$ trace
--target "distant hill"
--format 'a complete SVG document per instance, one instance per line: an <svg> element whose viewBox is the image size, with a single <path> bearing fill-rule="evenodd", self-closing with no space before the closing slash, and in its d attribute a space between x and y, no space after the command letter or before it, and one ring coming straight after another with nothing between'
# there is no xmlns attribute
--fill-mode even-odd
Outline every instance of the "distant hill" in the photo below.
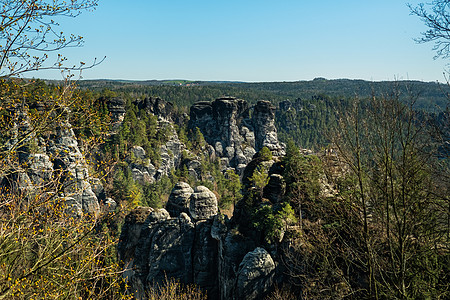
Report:
<svg viewBox="0 0 450 300"><path fill-rule="evenodd" d="M416 108L431 112L440 111L448 105L448 96L450 89L448 85L435 82L407 81L391 81L375 82L360 80L341 79L331 80L318 78L310 81L248 83L242 82L173 80L156 80L140 81L118 80L84 80L77 82L81 88L121 90L126 91L133 90L161 97L169 101L178 102L176 97L164 98L166 94L180 94L187 93L192 96L183 97L191 104L188 98L193 101L204 100L214 100L206 97L217 97L229 95L243 98L251 102L261 99L269 100L275 103L288 99L294 100L299 98L307 100L319 95L326 95L333 98L352 98L356 97L365 98L373 96L387 96L397 93L402 100L416 99ZM170 86L175 88L171 93L167 92ZM158 90L166 91L158 95ZM184 89L177 91L176 88ZM189 87L189 91L184 90Z"/></svg>

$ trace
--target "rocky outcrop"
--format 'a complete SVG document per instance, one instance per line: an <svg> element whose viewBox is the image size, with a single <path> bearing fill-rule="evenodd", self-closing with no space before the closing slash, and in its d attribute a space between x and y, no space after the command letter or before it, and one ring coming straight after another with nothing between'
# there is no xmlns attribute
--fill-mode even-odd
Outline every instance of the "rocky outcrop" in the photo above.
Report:
<svg viewBox="0 0 450 300"><path fill-rule="evenodd" d="M251 212L245 210L245 205L236 208L241 217L230 220L218 214L218 203L215 194L204 186L193 187L182 181L174 186L167 202L166 209L155 210L141 207L126 217L118 248L125 271L124 276L136 299L145 299L145 290L156 284L163 283L166 277L173 277L183 283L193 283L207 291L210 299L261 299L271 291L275 277L281 278L281 273L277 273L277 260L272 256L277 254L272 248L270 253L265 249L258 234L248 234L251 230ZM204 155L212 160L217 159L221 162L224 170L230 167L234 168L245 177L250 177L257 166L262 166L270 173L270 179L263 196L274 204L280 201L284 194L285 186L277 160L255 155L263 146L269 148L276 157L284 154L284 147L278 142L276 129L274 125L274 107L267 101L260 101L251 108L246 101L233 98L221 98L211 102L198 102L191 107L189 127L194 130L197 126L208 144L200 149ZM173 167L180 166L190 175L198 180L205 179L208 172L202 168L199 157L184 154L183 161L179 161L184 147L175 132L160 149L161 162L153 176L155 180L168 173ZM136 103L139 107L159 116L159 126L169 125L170 114L157 98L149 98ZM144 166L148 159L144 150L140 147L133 147L131 151L135 160L132 173L136 180L142 180L144 174L151 174Z"/></svg>
<svg viewBox="0 0 450 300"><path fill-rule="evenodd" d="M214 216L218 214L218 203L215 194L210 191L207 187L203 186L197 186L194 190L190 197L189 212L191 217L196 220L200 220L209 219Z"/></svg>
<svg viewBox="0 0 450 300"><path fill-rule="evenodd" d="M198 126L208 144L211 146L215 157L219 158L224 168L233 167L240 173L250 161L255 153L265 146L269 148L276 155L281 155L284 153L282 145L278 142L276 129L274 125L274 107L267 101L260 101L253 107L249 107L248 103L244 100L238 99L232 97L220 98L212 102L198 102L191 106L189 127L193 129ZM253 109L253 115L250 119L250 113Z"/></svg>
<svg viewBox="0 0 450 300"><path fill-rule="evenodd" d="M146 152L142 147L138 146L133 146L130 150L132 156L128 159L129 165L131 172L132 178L137 182L142 185L148 184L154 182L157 171L155 167L151 162L149 158L147 157Z"/></svg>
<svg viewBox="0 0 450 300"><path fill-rule="evenodd" d="M187 213L189 212L189 201L191 196L194 191L188 183L182 182L178 182L172 190L167 202L166 207L167 210L171 216L179 216L182 212Z"/></svg>
<svg viewBox="0 0 450 300"><path fill-rule="evenodd" d="M111 121L113 126L113 130L117 130L122 123L126 112L125 107L125 102L123 99L118 97L115 97L110 99L106 102L108 110L111 116ZM105 99L100 99L103 100Z"/></svg>
<svg viewBox="0 0 450 300"><path fill-rule="evenodd" d="M27 172L30 179L34 185L39 186L43 184L47 183L51 180L53 173L53 165L48 155L40 153L29 154L28 163L28 168Z"/></svg>
<svg viewBox="0 0 450 300"><path fill-rule="evenodd" d="M164 122L159 122L160 126L170 126L170 135L168 141L160 147L160 153L161 161L158 169L155 175L155 179L159 179L162 176L166 175L166 176L170 174L171 170L180 165L182 157L182 153L185 148L185 146L179 139L177 134L175 130L170 123Z"/></svg>
<svg viewBox="0 0 450 300"><path fill-rule="evenodd" d="M147 156L145 150L139 146L132 147L130 151L132 155L128 160L133 179L143 185L145 184L152 183L158 180L163 176L167 176L176 168L181 164L183 150L185 149L185 145L180 141L176 132L171 123L164 121L158 121L160 127L168 127L170 134L167 141L159 147L160 160L154 165ZM155 167L156 164L159 168Z"/></svg>
<svg viewBox="0 0 450 300"><path fill-rule="evenodd" d="M147 97L143 99L139 99L134 102L138 109L145 110L150 113L166 121L174 122L174 107L172 103L165 101L158 97Z"/></svg>
<svg viewBox="0 0 450 300"><path fill-rule="evenodd" d="M283 177L279 174L270 174L268 183L264 188L263 193L263 197L269 199L272 203L276 203L280 201L284 195L285 189L285 183Z"/></svg>
<svg viewBox="0 0 450 300"><path fill-rule="evenodd" d="M273 277L275 274L275 264L271 256L264 248L258 247L253 251L246 254L239 266L239 269L237 273L236 284L236 293L237 299L247 299L249 300L258 299L270 290L273 284Z"/></svg>
<svg viewBox="0 0 450 300"><path fill-rule="evenodd" d="M255 106L252 116L253 125L255 129L255 137L256 149L260 149L265 146L270 149L275 156L281 156L285 154L284 149L278 142L277 131L275 125L275 108L269 101L259 100Z"/></svg>
<svg viewBox="0 0 450 300"><path fill-rule="evenodd" d="M253 132L253 128L248 129L252 126L249 117L249 110L248 103L243 100L232 98L221 98L211 102L198 102L191 107L189 127L193 128L198 127L204 136L207 143L213 147L215 157L219 158L225 168L230 166L235 168L240 164L247 164L251 159L251 155L254 151L255 144ZM247 148L246 152L247 156L244 155L244 150Z"/></svg>
<svg viewBox="0 0 450 300"><path fill-rule="evenodd" d="M20 166L16 166L12 176L7 176L2 179L1 185L14 187L24 195L27 194L31 196L40 189L45 189L45 186L50 186L58 180L64 187L59 196L67 201L68 210L79 213L83 212L96 216L100 210L99 201L90 184L91 179L85 159L78 146L78 142L71 125L67 120L59 123L50 134L35 133L30 121L26 107L18 107L12 111L14 119L10 138L4 147L10 150L17 149ZM66 109L62 109L59 113L64 118L70 112Z"/></svg>
<svg viewBox="0 0 450 300"><path fill-rule="evenodd" d="M86 161L78 146L77 140L71 126L68 122L63 122L56 128L55 133L50 139L48 149L53 159L54 169L58 170L64 174L63 178L65 182L64 197L69 197L73 198L77 205L86 213L97 215L101 211L97 197L92 188L89 182L90 177Z"/></svg>
<svg viewBox="0 0 450 300"><path fill-rule="evenodd" d="M164 209L138 208L131 212L125 219L118 247L119 257L124 267L124 277L136 299L145 299L145 290L154 285L164 283L166 278L174 278L183 283L193 283L206 291L210 299L260 299L272 288L275 271L275 262L267 251L257 246L254 240L245 237L229 228L229 221L217 213L217 201L213 193L203 185L193 189L186 183L179 182L173 189L167 205L169 212Z"/></svg>
<svg viewBox="0 0 450 300"><path fill-rule="evenodd" d="M136 299L145 299L145 289L156 284L163 284L166 278L177 278L183 283L194 283L206 290L211 299L216 299L218 294L218 287L217 276L213 276L217 262L217 243L211 236L211 227L214 219L194 221L185 211L177 214L172 210L172 218L165 209L155 210L147 208L139 208L126 217L118 247L119 255L126 269L124 276L127 280ZM184 199L185 191L189 192L190 187L186 184L180 184L171 194L172 201L180 196ZM209 210L205 212L195 211L200 215L206 215ZM200 189L204 194L210 190Z"/></svg>

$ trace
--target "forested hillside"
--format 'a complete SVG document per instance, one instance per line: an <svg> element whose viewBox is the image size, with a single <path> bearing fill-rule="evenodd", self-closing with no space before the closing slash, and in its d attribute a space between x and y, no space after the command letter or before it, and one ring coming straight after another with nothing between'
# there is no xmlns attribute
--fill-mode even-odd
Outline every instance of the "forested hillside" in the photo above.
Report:
<svg viewBox="0 0 450 300"><path fill-rule="evenodd" d="M213 84L188 86L168 84L148 86L113 84L108 88L78 88L61 84L49 85L41 81L10 81L2 81L2 133L1 180L4 253L2 265L10 265L1 272L3 295L76 295L89 298L93 289L108 298L146 297L146 293L163 293L154 284L212 298L256 299L262 297L295 298L296 293L311 298L399 298L405 294L411 297L446 297L448 288L448 169L448 109L438 114L420 110L398 90L375 97L336 97L322 93L306 99L298 98L289 100L279 94ZM67 286L68 279L82 286L62 291L46 279L54 268L58 286ZM185 290L165 276L199 286ZM224 96L233 93L248 96L250 100ZM26 253L23 259L6 253ZM36 253L31 245L38 245L40 253ZM96 260L85 260L94 252ZM22 229L32 223L30 231ZM161 94L173 99L167 102ZM418 275L414 270L427 270ZM261 101L261 96L273 101Z"/></svg>
<svg viewBox="0 0 450 300"><path fill-rule="evenodd" d="M99 66L106 58L87 62L67 58L59 51L83 45L83 36L61 32L60 20L74 18L96 9L99 0L2 0L0 28L0 299L188 299L252 300L333 299L450 299L450 132L449 83L406 81L386 82L317 78L311 81L247 83L243 82L172 80L157 81L101 80L73 81L76 75ZM421 42L434 41L437 56L450 57L449 1L433 0L430 13L423 3L408 9L429 27ZM149 10L142 10L146 18L137 18L136 4L120 7L119 19L112 18L108 9L107 19L96 19L95 30L112 20L126 29L129 14L143 25L146 19L173 22L188 16L186 24L194 19L182 8L176 19L152 17ZM144 67L129 63L134 57L144 64L143 56L123 52L120 48L122 66L132 66L132 72ZM201 41L208 30L192 39L187 28L179 31L189 38L175 47L188 52L184 43ZM53 69L65 80L29 79ZM140 43L135 49L154 50L141 45L152 38L141 37L128 40ZM243 14L245 20L258 21L266 4L260 4L255 20ZM240 58L245 47L227 47L227 54L238 48ZM146 26L126 31L128 37ZM164 42L170 37L160 25ZM225 38L210 26L215 37ZM271 28L280 22L263 22ZM157 5L144 0L138 5ZM264 32L264 44L271 37ZM222 9L235 4L226 2Z"/></svg>
<svg viewBox="0 0 450 300"><path fill-rule="evenodd" d="M177 81L155 81L141 82L119 81L79 81L80 88L88 88L98 91L109 89L121 95L139 98L152 96L161 98L174 104L181 111L186 111L189 106L198 101L210 101L225 96L231 96L243 99L253 104L262 99L269 100L277 107L276 120L280 140L285 142L291 137L300 147L319 149L329 144L329 128L335 125L339 111L347 111L351 106L352 101L356 99L366 101L372 97L385 98L393 97L407 104L413 104L413 108L426 114L432 114L436 120L442 119L442 115L446 110L449 102L448 97L449 88L447 84L412 81L384 82L372 82L360 80L328 80L320 78L311 81L252 83Z"/></svg>

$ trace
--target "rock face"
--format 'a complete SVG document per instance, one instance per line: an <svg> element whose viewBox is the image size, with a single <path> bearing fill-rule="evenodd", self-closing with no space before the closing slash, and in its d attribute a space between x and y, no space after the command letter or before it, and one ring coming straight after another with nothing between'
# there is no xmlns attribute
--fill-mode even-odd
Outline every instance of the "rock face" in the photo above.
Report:
<svg viewBox="0 0 450 300"><path fill-rule="evenodd" d="M33 129L29 119L26 107L21 107L12 112L15 118L12 130L12 134L5 146L7 149L16 148L19 154L19 161L22 165L15 178L0 178L2 186L8 185L16 188L25 195L27 194L31 195L39 189L43 188L56 178L54 178L55 171L63 176L59 179L64 185L64 189L60 196L67 201L68 210L78 214L82 212L93 215L97 215L100 211L99 201L90 184L91 179L85 159L78 146L78 143L71 125L68 121L61 121L54 129L52 133L43 137L38 137L33 133ZM99 181L96 188L103 190ZM61 111L62 116L66 115L67 111Z"/></svg>
<svg viewBox="0 0 450 300"><path fill-rule="evenodd" d="M190 185L184 182L178 182L172 190L167 202L166 207L167 210L171 216L179 216L182 212L187 213L189 212L189 202L191 195L194 191L190 186Z"/></svg>
<svg viewBox="0 0 450 300"><path fill-rule="evenodd" d="M217 243L210 235L213 220L192 221L191 217L184 212L174 214L172 218L165 209L156 210L145 208L139 208L126 217L118 248L119 255L128 271L124 274L136 299L145 299L144 290L154 284L163 284L166 278L176 278L185 283L194 283L208 290L208 295L214 300L218 294L218 287L217 276L213 276L217 262ZM187 184L181 182L171 194L172 203L177 202L192 190ZM210 190L200 189L204 194ZM197 210L197 214L204 214Z"/></svg>
<svg viewBox="0 0 450 300"><path fill-rule="evenodd" d="M31 154L30 153L28 165L29 166L28 170L28 174L30 178L34 185L39 185L43 184L51 179L53 174L53 165L48 155L39 153Z"/></svg>
<svg viewBox="0 0 450 300"><path fill-rule="evenodd" d="M193 219L198 220L209 219L214 216L218 214L218 204L216 196L205 186L197 186L194 190L190 197L189 212Z"/></svg>
<svg viewBox="0 0 450 300"><path fill-rule="evenodd" d="M275 156L281 156L285 154L283 147L279 144L277 136L277 131L275 125L275 108L269 101L259 100L255 106L252 118L255 131L256 149L260 149L265 146L270 149Z"/></svg>
<svg viewBox="0 0 450 300"><path fill-rule="evenodd" d="M147 156L145 151L142 147L138 146L133 146L130 150L132 157L129 162L129 167L131 170L132 178L137 182L142 185L149 184L147 183L152 183L155 181L156 169L150 161L150 160Z"/></svg>
<svg viewBox="0 0 450 300"><path fill-rule="evenodd" d="M246 254L239 266L239 269L237 275L236 294L238 299L250 299L248 300L258 299L263 294L270 290L273 283L273 277L275 273L275 264L271 256L264 248L258 247L253 251Z"/></svg>
<svg viewBox="0 0 450 300"><path fill-rule="evenodd" d="M160 147L160 152L161 162L159 168L156 173L155 179L159 179L162 176L170 174L171 170L180 165L182 157L182 153L185 148L185 146L179 139L177 134L175 130L170 123L162 121L163 122L159 122L160 126L169 126L171 130L170 134L169 139L165 144Z"/></svg>
<svg viewBox="0 0 450 300"><path fill-rule="evenodd" d="M163 176L167 176L176 168L181 164L183 150L185 149L185 145L180 141L176 132L171 123L163 120L159 120L158 123L160 127L168 127L170 134L167 141L159 148L160 161L158 163L158 169L155 167L147 156L145 150L139 146L132 147L130 151L133 155L134 159L130 159L128 160L133 179L143 185L145 184L152 183L158 180Z"/></svg>
<svg viewBox="0 0 450 300"><path fill-rule="evenodd" d="M268 183L264 188L263 193L263 197L269 199L272 203L276 203L280 201L282 198L284 194L285 190L285 184L283 178L280 174L270 174Z"/></svg>
<svg viewBox="0 0 450 300"><path fill-rule="evenodd" d="M209 145L213 148L215 157L220 159L224 167L232 167L239 171L243 169L245 165L249 163L255 153L265 146L274 152L275 156L284 154L282 145L278 144L277 133L274 123L274 107L267 101L260 101L253 107L249 107L247 101L230 97L227 98L219 98L212 102L198 102L191 106L189 127L192 128L198 127ZM253 115L250 119L250 113L253 109Z"/></svg>
<svg viewBox="0 0 450 300"><path fill-rule="evenodd" d="M259 299L266 294L272 285L275 272L275 264L270 254L262 248L256 248L254 241L232 232L227 227L227 221L217 214L217 201L213 193L205 187L200 186L193 189L186 183L179 182L173 189L168 202L167 209L154 210L150 208L137 208L126 217L123 227L118 247L119 257L123 264L125 270L124 277L136 299L146 299L144 291L154 284L163 284L166 278L174 278L183 283L193 283L207 291L209 299Z"/></svg>
<svg viewBox="0 0 450 300"><path fill-rule="evenodd" d="M174 121L174 108L172 103L165 101L158 97L145 97L147 98L135 100L134 104L140 109L146 110L154 115L167 121Z"/></svg>
<svg viewBox="0 0 450 300"><path fill-rule="evenodd" d="M115 97L110 99L106 102L109 113L110 111L111 116L111 120L113 124L113 130L117 130L123 121L125 114L126 110L125 109L125 103L123 99L121 98Z"/></svg>
<svg viewBox="0 0 450 300"><path fill-rule="evenodd" d="M54 137L53 135L50 139L48 149L52 156L54 161L54 169L58 169L63 172L66 182L66 187L64 191L65 197L69 197L73 198L77 205L86 213L97 215L100 211L99 203L97 197L92 188L89 182L90 177L85 159L80 150L74 133L71 126L68 122L63 122L56 128Z"/></svg>

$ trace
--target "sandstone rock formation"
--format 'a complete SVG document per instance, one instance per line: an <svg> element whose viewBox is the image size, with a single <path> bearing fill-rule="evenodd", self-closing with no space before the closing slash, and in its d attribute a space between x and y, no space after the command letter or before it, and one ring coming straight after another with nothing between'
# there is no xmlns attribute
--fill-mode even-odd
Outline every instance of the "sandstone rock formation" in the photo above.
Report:
<svg viewBox="0 0 450 300"><path fill-rule="evenodd" d="M258 247L253 251L246 254L239 266L239 269L237 273L236 293L237 299L246 299L250 300L257 299L271 289L273 282L273 277L275 274L275 264L271 256L264 248Z"/></svg>
<svg viewBox="0 0 450 300"><path fill-rule="evenodd" d="M255 137L256 149L258 150L265 146L270 149L275 156L281 156L285 154L283 147L279 144L277 135L277 131L275 125L275 108L269 101L259 100L255 106L252 117L253 125L255 129Z"/></svg>
<svg viewBox="0 0 450 300"><path fill-rule="evenodd" d="M116 97L109 99L106 104L109 112L111 115L111 121L113 125L113 130L117 130L119 128L123 121L125 114L125 103L123 99L121 98Z"/></svg>
<svg viewBox="0 0 450 300"><path fill-rule="evenodd" d="M88 168L85 159L78 146L77 140L69 122L62 122L56 129L54 135L50 137L48 150L52 157L53 158L54 168L59 170L64 173L65 187L64 192L66 197L71 197L82 210L86 213L97 215L100 211L100 206L96 195L93 191L89 181L90 178Z"/></svg>
<svg viewBox="0 0 450 300"><path fill-rule="evenodd" d="M54 129L51 134L40 136L36 134L28 116L27 107L18 107L11 113L14 117L11 135L8 141L4 146L10 150L17 149L20 167L17 167L13 175L0 178L1 185L15 188L23 194L31 196L39 190L55 181L55 173L63 175L58 179L64 186L61 196L62 199L66 199L68 210L79 213L83 212L97 216L100 210L99 201L90 184L91 179L84 156L79 149L77 140L71 125L68 121L61 121ZM97 182L97 189L100 195L103 188L98 186L102 184ZM68 113L64 110L60 112L63 117Z"/></svg>
<svg viewBox="0 0 450 300"><path fill-rule="evenodd" d="M163 121L159 121L159 126L170 126L170 133L169 140L164 144L160 148L160 154L161 160L160 165L156 173L155 178L158 179L162 176L170 174L171 170L180 165L182 157L182 153L186 146L180 141L176 132L172 125L170 123Z"/></svg>
<svg viewBox="0 0 450 300"><path fill-rule="evenodd" d="M135 100L134 104L141 110L142 109L147 111L160 118L167 121L174 121L174 107L172 103L165 101L158 97L145 97L147 98Z"/></svg>
<svg viewBox="0 0 450 300"><path fill-rule="evenodd" d="M190 197L189 209L189 213L192 218L196 220L200 220L209 219L214 216L218 214L218 203L216 197L207 187L203 186L197 186L194 190Z"/></svg>
<svg viewBox="0 0 450 300"><path fill-rule="evenodd" d="M164 283L166 277L179 279L182 283L193 283L206 290L210 299L260 299L269 289L272 285L272 279L275 273L275 264L270 254L262 248L256 248L255 242L231 231L227 227L228 221L221 216L217 215L217 204L214 194L205 187L200 186L193 189L186 183L179 182L174 188L169 198L167 207L170 213L164 209L138 208L131 212L125 219L118 247L119 257L123 264L125 271L124 276L136 299L145 299L145 290L155 284Z"/></svg>
<svg viewBox="0 0 450 300"><path fill-rule="evenodd" d="M215 157L220 159L225 168L232 167L241 172L250 161L255 153L265 146L269 148L275 155L284 155L284 147L278 142L276 129L274 123L274 107L267 101L260 101L253 107L249 107L245 100L238 99L231 97L219 98L212 102L197 102L191 107L189 128L193 128L198 127L209 145L213 148ZM250 111L254 111L250 119Z"/></svg>
<svg viewBox="0 0 450 300"><path fill-rule="evenodd" d="M166 207L167 210L171 216L179 216L182 212L187 213L189 212L189 203L190 197L194 190L190 186L190 185L184 182L178 182L172 190L167 202Z"/></svg>

